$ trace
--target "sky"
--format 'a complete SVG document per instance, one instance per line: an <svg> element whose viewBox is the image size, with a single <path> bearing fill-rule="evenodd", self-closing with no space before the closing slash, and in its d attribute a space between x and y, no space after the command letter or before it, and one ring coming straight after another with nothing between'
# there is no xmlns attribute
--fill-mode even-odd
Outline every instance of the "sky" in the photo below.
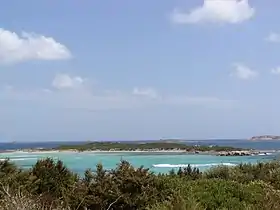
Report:
<svg viewBox="0 0 280 210"><path fill-rule="evenodd" d="M280 135L280 99L278 91L280 87L280 37L279 12L280 2L275 0L193 0L129 1L125 0L83 1L70 1L66 0L54 1L39 0L19 1L12 0L1 3L0 12L0 141L74 141L97 140L142 140L172 138L197 139L248 138L254 135L271 134Z"/></svg>

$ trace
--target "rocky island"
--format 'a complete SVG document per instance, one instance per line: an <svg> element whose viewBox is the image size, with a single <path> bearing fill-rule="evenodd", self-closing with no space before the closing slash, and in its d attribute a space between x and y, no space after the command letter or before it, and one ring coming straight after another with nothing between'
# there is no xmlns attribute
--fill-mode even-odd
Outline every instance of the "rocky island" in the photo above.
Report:
<svg viewBox="0 0 280 210"><path fill-rule="evenodd" d="M270 135L262 135L260 136L254 136L249 139L255 141L258 140L280 140L280 136Z"/></svg>

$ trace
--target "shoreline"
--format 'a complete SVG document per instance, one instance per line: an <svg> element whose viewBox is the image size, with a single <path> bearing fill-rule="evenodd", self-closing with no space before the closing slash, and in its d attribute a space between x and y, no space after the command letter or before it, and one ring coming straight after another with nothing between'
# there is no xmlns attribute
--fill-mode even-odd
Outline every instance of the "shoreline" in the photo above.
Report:
<svg viewBox="0 0 280 210"><path fill-rule="evenodd" d="M244 156L263 155L268 155L272 153L276 153L280 152L280 150L244 150L246 149L239 151L217 151L213 150L205 151L189 151L176 149L172 150L87 150L81 151L73 149L65 150L60 150L52 149L48 150L36 149L25 149L21 150L6 150L0 151L0 155L3 154L19 153L26 154L34 154L39 153L43 154L62 153L109 153L113 154L116 153L139 153L160 154L177 154L198 155L206 155L227 156Z"/></svg>

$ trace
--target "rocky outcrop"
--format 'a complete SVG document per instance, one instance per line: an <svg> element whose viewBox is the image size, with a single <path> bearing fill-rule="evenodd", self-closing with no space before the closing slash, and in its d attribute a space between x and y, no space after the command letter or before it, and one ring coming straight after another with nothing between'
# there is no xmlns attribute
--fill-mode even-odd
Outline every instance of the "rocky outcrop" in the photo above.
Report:
<svg viewBox="0 0 280 210"><path fill-rule="evenodd" d="M259 154L259 152L253 151L225 151L227 152L223 151L225 152L220 152L216 155L221 156L250 156Z"/></svg>
<svg viewBox="0 0 280 210"><path fill-rule="evenodd" d="M268 135L262 135L260 136L254 136L249 139L251 140L280 140L280 136Z"/></svg>

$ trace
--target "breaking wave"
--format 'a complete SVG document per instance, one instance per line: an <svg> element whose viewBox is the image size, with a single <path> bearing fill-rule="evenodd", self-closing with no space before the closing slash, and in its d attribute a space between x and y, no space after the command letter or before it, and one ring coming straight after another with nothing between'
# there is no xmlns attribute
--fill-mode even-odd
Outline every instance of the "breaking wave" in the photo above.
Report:
<svg viewBox="0 0 280 210"><path fill-rule="evenodd" d="M32 155L21 155L13 156L15 155L11 156L7 156L7 158L13 159L20 158L40 158L44 156Z"/></svg>
<svg viewBox="0 0 280 210"><path fill-rule="evenodd" d="M188 164L192 167L198 167L196 168L202 167L206 167L217 166L221 165L228 166L236 166L236 164L230 163L210 163L208 164ZM153 164L153 167L162 168L175 168L186 167L189 165L187 164Z"/></svg>
<svg viewBox="0 0 280 210"><path fill-rule="evenodd" d="M261 153L257 155L262 156L272 155L272 153Z"/></svg>
<svg viewBox="0 0 280 210"><path fill-rule="evenodd" d="M13 161L21 161L30 160L39 159L37 158L31 157L33 158L11 158L8 160ZM0 159L0 161L4 161L8 159Z"/></svg>

